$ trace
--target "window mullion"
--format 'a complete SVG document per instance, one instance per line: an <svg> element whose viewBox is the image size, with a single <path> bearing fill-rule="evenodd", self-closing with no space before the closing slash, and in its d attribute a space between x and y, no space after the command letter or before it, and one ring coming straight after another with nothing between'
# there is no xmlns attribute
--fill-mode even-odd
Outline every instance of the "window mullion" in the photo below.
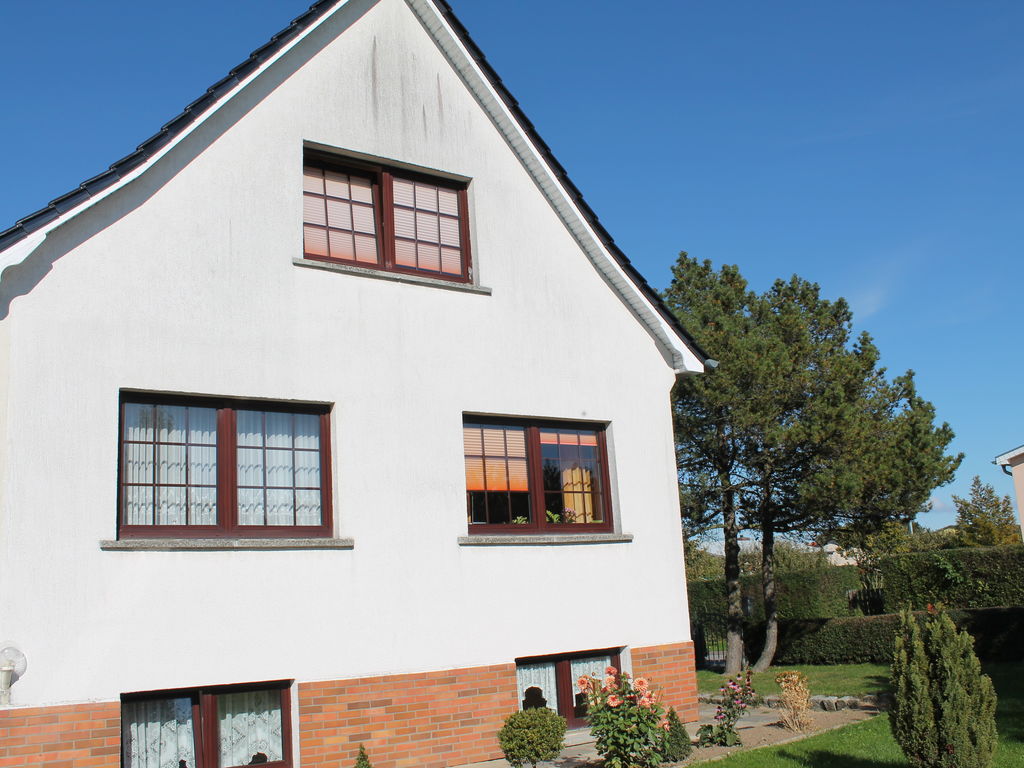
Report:
<svg viewBox="0 0 1024 768"><path fill-rule="evenodd" d="M217 414L217 457L218 467L217 471L218 487L217 493L218 515L218 527L225 532L233 531L237 526L237 462L236 411L230 408L219 408Z"/></svg>
<svg viewBox="0 0 1024 768"><path fill-rule="evenodd" d="M528 484L531 511L533 519L531 528L543 528L545 523L544 516L544 492L542 459L540 447L539 429L535 426L526 427Z"/></svg>
<svg viewBox="0 0 1024 768"><path fill-rule="evenodd" d="M385 269L390 270L395 267L395 259L393 191L393 177L390 172L382 170L379 176L379 184L375 185L378 198L378 226L380 249Z"/></svg>
<svg viewBox="0 0 1024 768"><path fill-rule="evenodd" d="M216 696L210 693L200 692L199 697L200 726L202 734L202 762L199 768L217 768L219 763L219 740Z"/></svg>

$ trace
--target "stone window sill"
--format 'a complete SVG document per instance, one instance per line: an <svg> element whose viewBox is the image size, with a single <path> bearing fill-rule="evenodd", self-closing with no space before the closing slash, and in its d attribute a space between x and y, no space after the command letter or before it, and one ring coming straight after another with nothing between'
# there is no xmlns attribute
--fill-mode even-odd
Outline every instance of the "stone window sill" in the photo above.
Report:
<svg viewBox="0 0 1024 768"><path fill-rule="evenodd" d="M119 540L100 540L100 548L105 551L197 551L270 550L349 550L354 548L354 540L350 538L297 538L233 539L229 538L211 539L136 538Z"/></svg>
<svg viewBox="0 0 1024 768"><path fill-rule="evenodd" d="M415 285L419 285L482 295L491 295L491 288L465 283L459 283L441 279L357 267L351 265L320 261L295 257L292 262L297 266L323 270Z"/></svg>
<svg viewBox="0 0 1024 768"><path fill-rule="evenodd" d="M633 541L633 535L626 533L585 533L583 534L546 535L484 535L464 536L458 537L458 545L463 546L553 546L622 543L628 543Z"/></svg>

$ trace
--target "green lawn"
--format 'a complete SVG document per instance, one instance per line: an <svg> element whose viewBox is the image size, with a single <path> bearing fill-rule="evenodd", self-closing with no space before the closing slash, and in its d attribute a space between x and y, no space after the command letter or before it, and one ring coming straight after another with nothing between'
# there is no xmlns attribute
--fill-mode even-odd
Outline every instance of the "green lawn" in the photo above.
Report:
<svg viewBox="0 0 1024 768"><path fill-rule="evenodd" d="M768 671L754 675L752 681L755 690L762 695L779 694L779 688L775 682L775 676L781 671L794 669L803 672L807 677L812 695L849 695L882 693L888 691L889 666L879 664L847 664L849 665L771 667ZM725 676L714 672L697 671L698 686L700 693L717 693L726 680Z"/></svg>
<svg viewBox="0 0 1024 768"><path fill-rule="evenodd" d="M814 768L821 765L830 768L906 768L907 763L891 735L887 714L869 720L789 744L736 755L714 764L723 768ZM999 743L993 768L1019 768L1024 765L1024 663L987 664L984 669L993 679L998 693L997 724Z"/></svg>

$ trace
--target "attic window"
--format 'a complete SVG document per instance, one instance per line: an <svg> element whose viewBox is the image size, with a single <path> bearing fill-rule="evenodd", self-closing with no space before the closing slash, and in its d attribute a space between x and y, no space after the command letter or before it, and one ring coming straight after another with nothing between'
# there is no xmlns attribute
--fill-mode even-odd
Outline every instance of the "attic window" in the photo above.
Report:
<svg viewBox="0 0 1024 768"><path fill-rule="evenodd" d="M466 184L416 173L361 163L351 165L319 160L308 160L304 167L303 190L304 258L461 282L471 281Z"/></svg>

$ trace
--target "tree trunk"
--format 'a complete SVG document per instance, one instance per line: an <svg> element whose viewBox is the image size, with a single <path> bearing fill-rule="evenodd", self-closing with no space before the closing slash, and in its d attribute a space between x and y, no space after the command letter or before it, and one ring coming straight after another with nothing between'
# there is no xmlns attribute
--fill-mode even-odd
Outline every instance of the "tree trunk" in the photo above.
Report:
<svg viewBox="0 0 1024 768"><path fill-rule="evenodd" d="M727 595L727 648L725 666L726 674L733 675L742 670L744 658L742 597L740 583L740 563L739 530L737 525L733 490L726 489L723 495L723 521L725 572Z"/></svg>
<svg viewBox="0 0 1024 768"><path fill-rule="evenodd" d="M762 531L762 582L764 609L766 622L765 641L761 655L753 667L754 672L761 672L767 669L773 662L777 647L778 635L778 624L777 601L774 568L774 529L770 526L765 526Z"/></svg>

